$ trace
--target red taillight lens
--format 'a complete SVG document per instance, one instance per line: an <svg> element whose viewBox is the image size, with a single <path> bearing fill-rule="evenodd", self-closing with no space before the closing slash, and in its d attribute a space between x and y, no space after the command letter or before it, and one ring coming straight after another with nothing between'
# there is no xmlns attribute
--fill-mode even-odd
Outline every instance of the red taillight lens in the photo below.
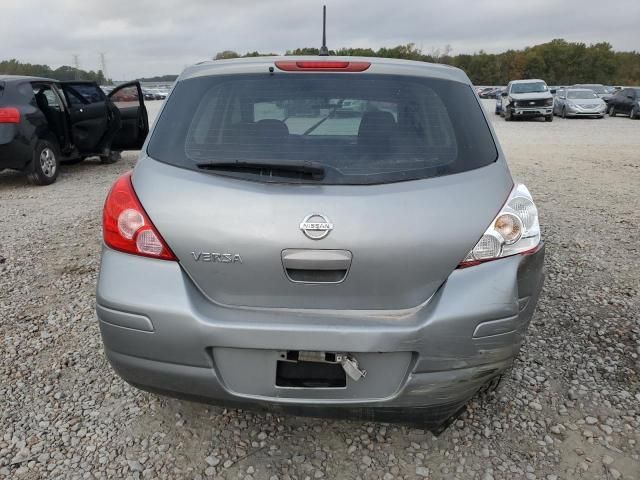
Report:
<svg viewBox="0 0 640 480"><path fill-rule="evenodd" d="M106 245L113 249L132 254L167 260L177 260L150 220L139 201L132 186L131 177L131 171L118 178L112 187L105 202L103 213L103 238Z"/></svg>
<svg viewBox="0 0 640 480"><path fill-rule="evenodd" d="M332 71L355 72L359 72L367 70L370 66L370 62L354 61L292 61L287 60L285 61L279 61L275 62L276 67L284 71Z"/></svg>
<svg viewBox="0 0 640 480"><path fill-rule="evenodd" d="M0 124L9 123L16 124L20 122L20 112L17 108L11 107L0 108Z"/></svg>

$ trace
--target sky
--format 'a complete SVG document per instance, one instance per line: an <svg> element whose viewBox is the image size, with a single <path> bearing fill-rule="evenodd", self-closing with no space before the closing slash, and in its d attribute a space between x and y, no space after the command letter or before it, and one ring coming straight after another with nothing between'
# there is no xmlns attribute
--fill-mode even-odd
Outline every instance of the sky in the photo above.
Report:
<svg viewBox="0 0 640 480"><path fill-rule="evenodd" d="M284 53L288 48L320 46L322 5L327 4L327 43L329 48L394 46L411 42L427 53L450 44L453 54L470 53L480 50L494 52L521 48L558 38L589 43L608 41L615 50L640 50L640 0L434 0L137 0L0 0L0 60L15 58L24 62L46 64L56 68L62 65L73 65L73 54L78 55L80 67L89 71L101 68L100 53L105 53L107 76L119 80L165 74L178 74L186 66L212 57L224 50Z"/></svg>

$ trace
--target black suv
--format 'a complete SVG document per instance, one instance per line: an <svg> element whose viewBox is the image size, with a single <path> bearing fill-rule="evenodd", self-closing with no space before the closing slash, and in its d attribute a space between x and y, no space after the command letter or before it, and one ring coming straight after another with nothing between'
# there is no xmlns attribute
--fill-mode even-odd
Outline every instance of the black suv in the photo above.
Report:
<svg viewBox="0 0 640 480"><path fill-rule="evenodd" d="M104 163L116 162L121 150L135 150L141 148L148 132L148 119L140 84L135 82L120 85L106 96L95 82L79 81L61 82L44 78L0 75L0 171L8 168L25 172L33 183L40 185L51 184L57 179L60 161L75 162L91 156L99 156Z"/></svg>

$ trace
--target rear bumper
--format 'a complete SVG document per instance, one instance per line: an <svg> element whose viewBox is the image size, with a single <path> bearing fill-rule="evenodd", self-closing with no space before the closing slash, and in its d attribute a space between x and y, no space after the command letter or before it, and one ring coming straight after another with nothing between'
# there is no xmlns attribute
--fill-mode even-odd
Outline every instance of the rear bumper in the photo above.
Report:
<svg viewBox="0 0 640 480"><path fill-rule="evenodd" d="M314 415L346 415L358 418L394 418L408 409L427 423L429 418L449 416L462 406L487 382L508 368L517 354L535 307L542 286L544 249L528 256L516 256L455 271L430 300L415 308L399 311L337 311L240 308L217 305L205 299L178 264L127 255L104 248L97 292L97 313L106 353L111 365L123 379L141 388L213 403L260 407ZM304 350L352 353L368 371L367 377L355 383L348 378L346 388L313 389L276 387L274 371L278 353L284 350Z"/></svg>
<svg viewBox="0 0 640 480"><path fill-rule="evenodd" d="M25 137L19 134L19 129L18 125L12 124L4 124L0 126L0 170L7 168L22 170L29 165L32 159L33 151L33 144Z"/></svg>
<svg viewBox="0 0 640 480"><path fill-rule="evenodd" d="M127 382L140 389L177 398L229 407L259 410L276 413L323 417L346 418L353 420L363 420L411 423L436 428L461 409L482 386L510 367L511 359L481 366L442 372L416 373L412 374L400 392L392 398L376 401L322 401L303 398L299 399L247 397L236 395L228 390L214 368L179 365L125 355L107 350L107 357L113 369Z"/></svg>

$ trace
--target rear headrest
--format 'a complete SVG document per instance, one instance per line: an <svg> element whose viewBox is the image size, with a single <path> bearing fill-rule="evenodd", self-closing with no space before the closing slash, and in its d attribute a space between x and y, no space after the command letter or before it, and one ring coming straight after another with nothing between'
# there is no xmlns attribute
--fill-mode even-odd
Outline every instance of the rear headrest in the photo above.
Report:
<svg viewBox="0 0 640 480"><path fill-rule="evenodd" d="M282 140L290 135L287 125L283 121L275 119L264 119L255 123L254 134L259 140L266 141L274 140L277 141Z"/></svg>
<svg viewBox="0 0 640 480"><path fill-rule="evenodd" d="M387 111L372 111L370 112L365 112L361 120L358 132L358 144L366 146L372 150L379 148L388 148L390 143L391 136L396 132L396 122L393 114Z"/></svg>

